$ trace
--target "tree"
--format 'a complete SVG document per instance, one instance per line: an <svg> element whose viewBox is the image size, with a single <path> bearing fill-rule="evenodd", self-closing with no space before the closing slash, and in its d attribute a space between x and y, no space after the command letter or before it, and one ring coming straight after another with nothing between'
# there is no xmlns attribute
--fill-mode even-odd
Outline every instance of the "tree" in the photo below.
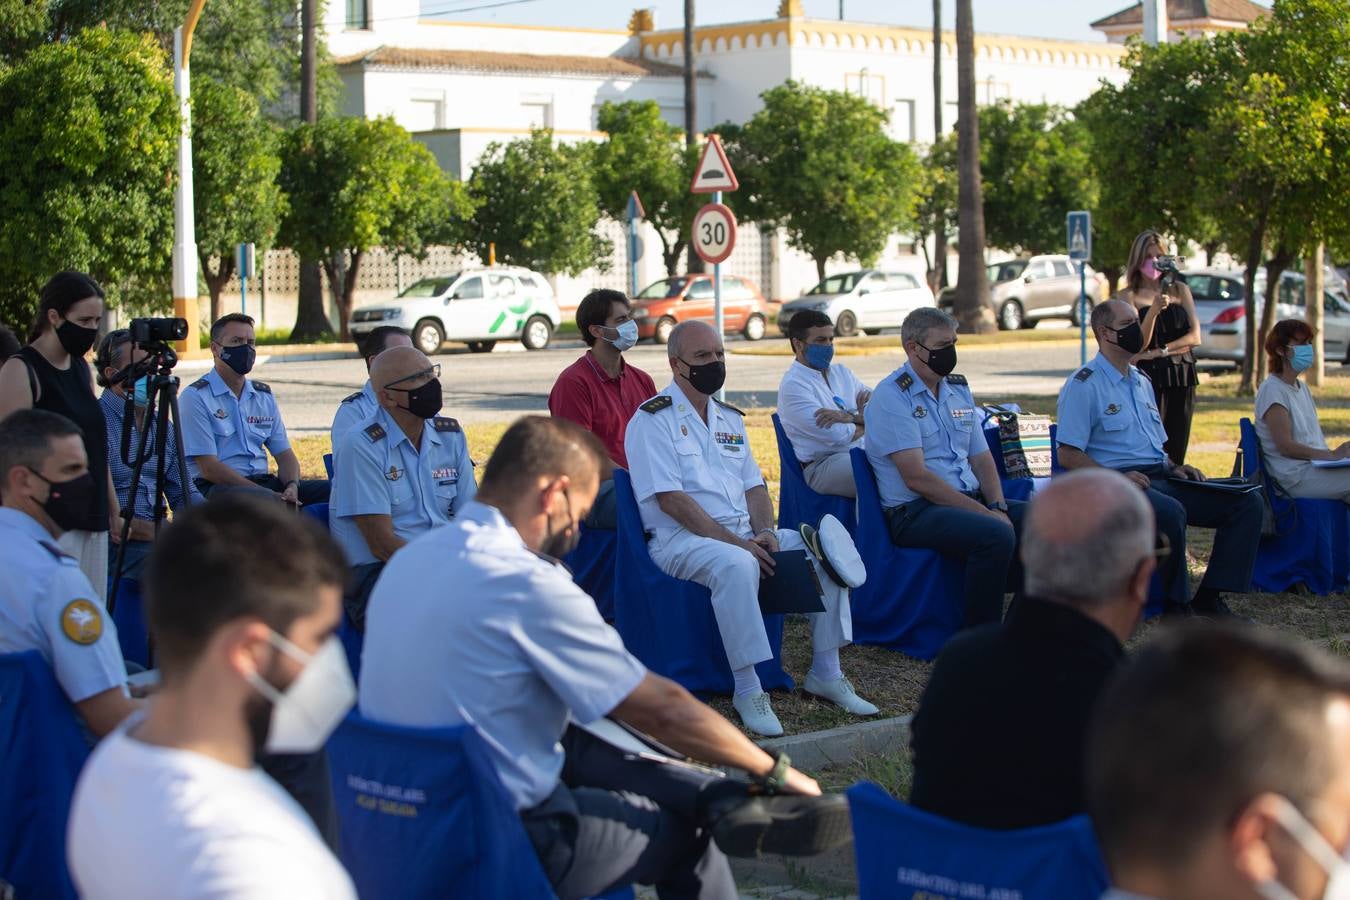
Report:
<svg viewBox="0 0 1350 900"><path fill-rule="evenodd" d="M984 194L984 212L989 245L1032 254L1065 252L1065 214L1071 210L1095 208L1097 201L1097 185L1086 128L1061 108L1042 104L1012 104L1006 101L980 108L981 178Z"/></svg>
<svg viewBox="0 0 1350 900"><path fill-rule="evenodd" d="M175 156L180 120L169 71L162 51L148 37L89 29L68 42L43 45L0 74L0 109L5 110L5 126L0 132L0 267L6 274L0 285L0 314L11 322L27 320L34 310L39 286L54 272L68 268L85 269L107 287L113 299L145 300L136 288L162 281L171 253Z"/></svg>
<svg viewBox="0 0 1350 900"><path fill-rule="evenodd" d="M289 203L280 225L279 238L303 257L320 259L339 311L341 337L346 340L354 290L364 253L376 246L421 257L432 244L459 244L459 235L472 210L461 185L448 179L429 151L389 118L367 119L336 117L294 127L283 137L279 181Z"/></svg>
<svg viewBox="0 0 1350 900"><path fill-rule="evenodd" d="M942 224L947 220L949 207L932 207L931 204L948 202L949 194L941 190L936 182L929 182L933 189L926 193L930 207L927 211L931 228L928 233L934 235L934 254L928 266L933 273L931 287L936 294L947 286L947 244L950 231ZM943 120L944 101L942 87L942 0L933 0L933 91L934 113L934 147L942 141L945 135ZM927 256L926 234L919 234L920 238ZM931 177L935 174L935 170L928 166L927 171ZM920 211L920 220L924 219L924 212Z"/></svg>
<svg viewBox="0 0 1350 900"><path fill-rule="evenodd" d="M957 0L956 19L958 93L959 251L959 265L955 312L963 331L987 332L995 329L994 319L985 265L985 229L980 166L980 141L978 116L976 112L974 30L972 0Z"/></svg>
<svg viewBox="0 0 1350 900"><path fill-rule="evenodd" d="M473 170L468 185L469 196L475 207L466 245L482 259L489 259L489 245L494 245L497 260L549 273L576 275L593 267L607 270L613 244L595 232L602 214L591 172L591 147L555 144L550 130L536 130L527 138L505 144L491 143Z"/></svg>
<svg viewBox="0 0 1350 900"><path fill-rule="evenodd" d="M955 135L949 132L928 148L922 164L920 180L916 198L915 236L923 249L928 268L935 272L945 272L945 255L949 239L956 235L958 227L957 213L958 203L957 149ZM927 258L927 238L934 237L935 253L933 258ZM940 291L942 279L938 278L936 290Z"/></svg>
<svg viewBox="0 0 1350 900"><path fill-rule="evenodd" d="M236 244L251 241L264 249L272 245L285 204L277 179L280 169L275 128L260 117L258 104L251 95L239 88L204 79L195 80L192 93L193 169L197 243L202 275L210 293L212 322L222 315L220 293L236 270ZM211 264L211 257L218 259L214 270Z"/></svg>
<svg viewBox="0 0 1350 900"><path fill-rule="evenodd" d="M762 93L763 108L744 126L719 126L741 186L730 202L744 219L785 230L789 244L811 256L822 279L827 260L842 253L869 264L883 251L891 235L914 225L914 196L920 180L920 166L910 146L892 140L886 133L886 114L861 97L789 81Z"/></svg>
<svg viewBox="0 0 1350 900"><path fill-rule="evenodd" d="M647 221L657 232L667 273L672 276L678 273L693 216L704 199L688 191L699 153L689 151L683 142L680 129L662 120L659 106L653 101L631 101L619 104L605 103L597 114L598 129L606 133L606 140L595 147L594 177L602 212L618 221L624 221L630 193L636 190L644 206Z"/></svg>

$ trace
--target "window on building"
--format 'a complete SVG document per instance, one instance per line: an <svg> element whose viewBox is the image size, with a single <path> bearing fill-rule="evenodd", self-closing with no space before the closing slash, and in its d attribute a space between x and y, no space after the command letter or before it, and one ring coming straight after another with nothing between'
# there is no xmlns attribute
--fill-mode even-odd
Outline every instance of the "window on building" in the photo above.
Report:
<svg viewBox="0 0 1350 900"><path fill-rule="evenodd" d="M914 100L897 100L893 107L890 124L892 135L897 141L910 142L917 140L916 104Z"/></svg>
<svg viewBox="0 0 1350 900"><path fill-rule="evenodd" d="M370 30L370 0L346 0L346 30Z"/></svg>
<svg viewBox="0 0 1350 900"><path fill-rule="evenodd" d="M409 132L422 132L438 130L444 128L444 99L437 96L413 96L409 105L407 120L405 126Z"/></svg>
<svg viewBox="0 0 1350 900"><path fill-rule="evenodd" d="M883 75L871 73L865 68L858 72L852 73L845 73L845 91L863 98L882 109L886 109L885 84L885 79Z"/></svg>
<svg viewBox="0 0 1350 900"><path fill-rule="evenodd" d="M532 129L551 129L553 125L552 102L548 100L527 99L522 101L521 108L523 112L525 121L525 127Z"/></svg>

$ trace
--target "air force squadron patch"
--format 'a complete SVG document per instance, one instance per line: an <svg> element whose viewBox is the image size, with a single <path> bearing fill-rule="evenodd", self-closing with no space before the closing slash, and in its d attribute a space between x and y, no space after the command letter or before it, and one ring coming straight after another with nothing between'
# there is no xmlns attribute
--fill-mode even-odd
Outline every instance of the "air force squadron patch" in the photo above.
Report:
<svg viewBox="0 0 1350 900"><path fill-rule="evenodd" d="M103 632L102 612L94 603L85 599L76 599L68 603L62 610L60 623L63 634L70 640L81 645L91 645L98 641Z"/></svg>

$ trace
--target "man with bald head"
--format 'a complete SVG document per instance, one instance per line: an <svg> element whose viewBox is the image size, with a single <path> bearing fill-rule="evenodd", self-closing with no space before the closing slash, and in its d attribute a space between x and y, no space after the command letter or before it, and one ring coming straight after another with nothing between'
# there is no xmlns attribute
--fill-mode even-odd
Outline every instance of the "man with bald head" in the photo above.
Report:
<svg viewBox="0 0 1350 900"><path fill-rule="evenodd" d="M980 827L1006 830L1048 824L1083 812L1084 747L1090 715L1097 697L1124 656L1123 647L1141 618L1155 564L1154 516L1142 493L1119 473L1099 468L1058 477L1034 498L1027 513L1021 550L1026 592L1003 623L982 626L952 638L938 657L912 724L911 746L915 763L911 804L949 819Z"/></svg>
<svg viewBox="0 0 1350 900"><path fill-rule="evenodd" d="M641 406L628 425L625 437L626 456L644 527L652 537L648 547L653 562L668 575L708 586L723 646L735 680L733 705L748 730L767 736L782 735L782 727L757 676L755 665L773 657L758 603L759 580L774 571L774 552L805 547L798 532L775 529L772 502L748 442L742 411L713 398L725 381L725 353L720 335L705 322L691 321L677 325L669 337L668 353L673 379L668 387ZM878 708L859 697L839 667L839 648L851 641L851 615L847 590L817 568L825 611L811 615L814 653L804 689L857 715L874 715Z"/></svg>
<svg viewBox="0 0 1350 900"><path fill-rule="evenodd" d="M1120 471L1142 490L1154 510L1160 532L1165 536L1172 552L1158 565L1170 615L1232 616L1222 592L1249 592L1254 562L1260 540L1262 505L1258 491L1242 493L1201 486L1206 477L1194 467L1174 464L1163 450L1166 436L1150 380L1131 363L1144 345L1136 308L1121 300L1112 300L1093 308L1090 323L1099 348L1098 356L1067 380L1058 397L1058 460L1065 469L1104 467ZM1216 529L1210 561L1198 592L1191 598L1185 548L1187 525Z"/></svg>
<svg viewBox="0 0 1350 900"><path fill-rule="evenodd" d="M364 626L366 600L385 563L407 542L436 526L448 523L476 493L473 466L463 431L456 419L438 416L443 404L439 365L433 365L424 353L410 346L392 346L371 361L370 378L378 409L341 435L333 489L332 530L353 569L346 596L346 607L358 629Z"/></svg>

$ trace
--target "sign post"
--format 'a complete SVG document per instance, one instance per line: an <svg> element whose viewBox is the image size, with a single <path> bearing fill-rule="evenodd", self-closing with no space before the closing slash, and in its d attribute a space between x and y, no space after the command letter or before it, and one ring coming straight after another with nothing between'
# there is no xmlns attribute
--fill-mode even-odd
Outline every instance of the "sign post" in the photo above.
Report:
<svg viewBox="0 0 1350 900"><path fill-rule="evenodd" d="M1087 325L1090 313L1090 306L1087 299L1085 269L1091 254L1091 219L1089 211L1072 211L1067 214L1067 243L1071 260L1078 263L1080 279L1079 315L1080 325L1080 365L1085 366L1087 362Z"/></svg>
<svg viewBox="0 0 1350 900"><path fill-rule="evenodd" d="M631 191L627 207L628 233L628 255L630 268L629 289L630 298L635 297L639 290L637 263L642 254L642 249L638 233L638 220L645 218L645 211L636 191Z"/></svg>
<svg viewBox="0 0 1350 900"><path fill-rule="evenodd" d="M237 268L241 289L241 313L247 316L247 283L249 278L253 276L255 267L255 245L251 243L239 243L237 250ZM259 327L263 325L260 320Z"/></svg>
<svg viewBox="0 0 1350 900"><path fill-rule="evenodd" d="M712 134L705 145L690 188L691 192L712 194L712 202L701 208L695 216L692 231L695 250L702 259L713 264L714 300L714 327L719 337L724 337L724 321L722 293L721 263L730 256L735 244L736 222L731 210L722 204L722 191L736 191L739 185L718 135ZM725 391L719 390L716 395L719 400L723 398Z"/></svg>

